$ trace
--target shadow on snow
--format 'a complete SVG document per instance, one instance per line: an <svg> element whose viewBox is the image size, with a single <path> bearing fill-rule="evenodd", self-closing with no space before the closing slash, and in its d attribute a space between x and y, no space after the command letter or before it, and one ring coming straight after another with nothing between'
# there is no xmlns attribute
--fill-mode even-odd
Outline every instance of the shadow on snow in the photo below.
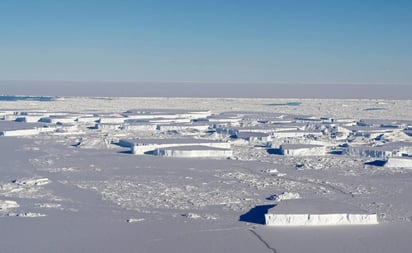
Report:
<svg viewBox="0 0 412 253"><path fill-rule="evenodd" d="M386 161L384 160L377 160L373 161L364 163L366 165L378 166L381 167L385 165L386 163Z"/></svg>
<svg viewBox="0 0 412 253"><path fill-rule="evenodd" d="M273 205L265 205L257 206L251 209L246 213L242 215L239 217L239 221L252 223L261 224L265 224L265 219L264 215L268 213L268 210L276 206L276 205L271 204Z"/></svg>
<svg viewBox="0 0 412 253"><path fill-rule="evenodd" d="M282 155L281 149L277 148L269 148L271 149L267 149L267 153L270 154L278 155Z"/></svg>

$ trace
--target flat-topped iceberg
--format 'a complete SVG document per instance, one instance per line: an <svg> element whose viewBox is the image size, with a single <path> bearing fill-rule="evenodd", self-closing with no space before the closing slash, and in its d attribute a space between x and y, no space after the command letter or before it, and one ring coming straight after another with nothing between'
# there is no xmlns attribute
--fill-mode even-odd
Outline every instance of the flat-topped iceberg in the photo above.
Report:
<svg viewBox="0 0 412 253"><path fill-rule="evenodd" d="M285 200L280 202L265 215L265 224L272 226L325 226L348 225L363 225L378 224L378 219L376 214L370 214L363 210L339 202L322 199L296 199L292 200Z"/></svg>
<svg viewBox="0 0 412 253"><path fill-rule="evenodd" d="M316 226L339 225L357 225L378 224L377 215L375 214L358 214L339 213L335 214L265 214L265 221L266 225L277 226Z"/></svg>

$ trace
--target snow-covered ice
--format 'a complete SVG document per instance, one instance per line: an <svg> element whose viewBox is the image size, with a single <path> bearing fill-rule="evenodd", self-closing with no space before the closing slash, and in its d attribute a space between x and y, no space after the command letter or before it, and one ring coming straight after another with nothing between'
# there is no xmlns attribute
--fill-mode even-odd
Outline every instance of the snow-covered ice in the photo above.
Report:
<svg viewBox="0 0 412 253"><path fill-rule="evenodd" d="M33 129L48 129L32 135L0 136L0 209L1 243L6 252L202 252L267 252L268 246L279 252L365 252L408 252L412 228L412 172L410 164L412 146L410 100L255 99L191 98L105 98L65 97L44 102L21 100L0 103L0 131Z"/></svg>

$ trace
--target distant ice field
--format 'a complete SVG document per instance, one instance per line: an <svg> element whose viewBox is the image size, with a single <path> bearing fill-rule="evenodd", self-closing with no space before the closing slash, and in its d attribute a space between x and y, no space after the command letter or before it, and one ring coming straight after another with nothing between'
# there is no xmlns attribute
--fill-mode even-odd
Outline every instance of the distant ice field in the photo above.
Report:
<svg viewBox="0 0 412 253"><path fill-rule="evenodd" d="M224 98L318 98L341 99L412 99L412 84L408 85L404 84L295 84L246 83L172 83L138 82L88 82L16 81L0 81L0 94L7 95L66 96L93 96L116 97L187 97L191 98L195 97Z"/></svg>
<svg viewBox="0 0 412 253"><path fill-rule="evenodd" d="M21 101L4 101L0 102L0 109L5 110L38 110L76 112L103 112L110 113L140 108L175 109L210 110L216 113L228 111L238 111L261 112L306 115L313 115L325 117L341 117L350 118L357 117L367 119L407 119L411 117L410 112L412 108L412 100L394 100L372 99L308 99L274 98L181 98L172 97L170 98L165 97L59 97L54 100L45 102L41 101L19 100ZM370 108L380 108L376 110Z"/></svg>

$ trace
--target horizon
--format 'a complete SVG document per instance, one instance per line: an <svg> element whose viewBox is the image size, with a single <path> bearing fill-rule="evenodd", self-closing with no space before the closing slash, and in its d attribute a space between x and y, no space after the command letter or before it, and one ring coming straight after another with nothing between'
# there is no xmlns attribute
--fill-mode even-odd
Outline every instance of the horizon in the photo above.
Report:
<svg viewBox="0 0 412 253"><path fill-rule="evenodd" d="M67 97L160 97L187 98L252 98L307 99L379 99L394 100L398 99L407 100L411 100L412 89L412 85L404 84L376 84L364 83L360 84L352 83L336 84L324 83L245 83L241 85L237 83L172 82L122 82L108 81L104 82L42 81L0 81L0 95L44 96Z"/></svg>

